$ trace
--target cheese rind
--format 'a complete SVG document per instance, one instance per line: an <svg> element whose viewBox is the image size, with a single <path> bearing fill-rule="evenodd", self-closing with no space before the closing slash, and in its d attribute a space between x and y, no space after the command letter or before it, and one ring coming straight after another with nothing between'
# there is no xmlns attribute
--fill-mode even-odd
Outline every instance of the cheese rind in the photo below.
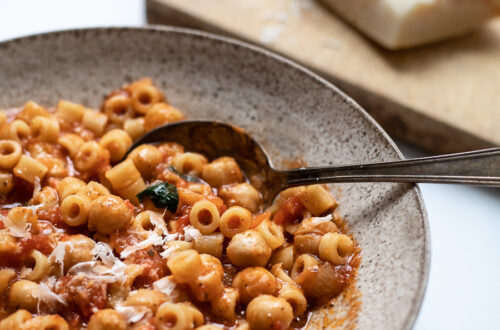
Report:
<svg viewBox="0 0 500 330"><path fill-rule="evenodd" d="M490 18L500 14L500 0L321 0L327 5L331 7L335 12L368 36L380 44L390 49L408 48L462 35L474 29Z"/></svg>

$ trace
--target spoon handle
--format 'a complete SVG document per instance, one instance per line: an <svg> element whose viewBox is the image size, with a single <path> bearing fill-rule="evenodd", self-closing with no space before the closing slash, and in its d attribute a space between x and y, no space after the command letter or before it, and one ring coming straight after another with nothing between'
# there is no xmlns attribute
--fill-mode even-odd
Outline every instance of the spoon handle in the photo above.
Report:
<svg viewBox="0 0 500 330"><path fill-rule="evenodd" d="M500 187L500 148L490 148L476 151L429 157L390 162L333 167L300 168L281 172L284 187L290 187L308 184L317 183L364 182L394 182L417 183L450 183Z"/></svg>

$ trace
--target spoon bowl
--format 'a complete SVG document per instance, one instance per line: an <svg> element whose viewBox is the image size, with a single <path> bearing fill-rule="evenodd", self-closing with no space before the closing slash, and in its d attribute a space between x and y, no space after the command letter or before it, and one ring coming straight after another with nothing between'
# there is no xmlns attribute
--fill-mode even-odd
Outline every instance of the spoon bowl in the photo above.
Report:
<svg viewBox="0 0 500 330"><path fill-rule="evenodd" d="M224 156L233 157L247 176L248 180L262 193L265 207L270 205L277 194L284 189L296 186L321 183L348 182L402 182L453 183L500 187L500 148L496 148L439 156L427 157L401 161L340 166L301 168L288 170L278 170L273 167L266 152L261 145L241 128L222 122L206 120L186 120L158 127L147 133L134 143L125 156L136 147L144 143L175 142L180 144L190 151L202 153L212 160Z"/></svg>

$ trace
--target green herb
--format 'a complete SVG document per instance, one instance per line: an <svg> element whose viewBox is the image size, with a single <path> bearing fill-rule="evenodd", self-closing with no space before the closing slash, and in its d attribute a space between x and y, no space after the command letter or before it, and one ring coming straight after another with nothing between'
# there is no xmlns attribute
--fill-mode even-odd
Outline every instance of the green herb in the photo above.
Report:
<svg viewBox="0 0 500 330"><path fill-rule="evenodd" d="M137 197L141 203L145 197L149 197L153 202L156 207L161 208L167 208L170 212L174 213L177 209L178 204L179 200L178 192L176 186L167 182L162 182L150 186L145 189L137 195Z"/></svg>
<svg viewBox="0 0 500 330"><path fill-rule="evenodd" d="M183 174L179 172L172 166L171 167L170 165L169 170L173 172L179 176L183 179L190 182L199 182L202 181L198 178L194 176Z"/></svg>
<svg viewBox="0 0 500 330"><path fill-rule="evenodd" d="M148 253L148 254L150 257L154 257L154 251L153 250L149 250Z"/></svg>

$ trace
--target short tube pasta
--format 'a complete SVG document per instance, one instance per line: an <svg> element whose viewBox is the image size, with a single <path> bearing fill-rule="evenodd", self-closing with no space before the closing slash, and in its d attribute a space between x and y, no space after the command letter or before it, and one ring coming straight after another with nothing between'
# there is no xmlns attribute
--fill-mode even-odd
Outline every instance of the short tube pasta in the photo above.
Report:
<svg viewBox="0 0 500 330"><path fill-rule="evenodd" d="M38 104L32 101L28 101L24 106L22 111L17 115L17 118L22 120L29 124L31 124L32 120L37 116L41 116L46 117L52 116L50 114L45 108Z"/></svg>
<svg viewBox="0 0 500 330"><path fill-rule="evenodd" d="M341 265L346 263L346 257L354 252L354 247L353 242L347 235L335 233L328 233L323 236L319 245L319 255L322 260L327 261L335 265Z"/></svg>
<svg viewBox="0 0 500 330"><path fill-rule="evenodd" d="M36 138L44 142L57 142L59 137L60 129L59 124L56 118L50 117L36 116L38 117L33 118L31 125L31 134Z"/></svg>
<svg viewBox="0 0 500 330"><path fill-rule="evenodd" d="M123 128L130 136L133 140L136 140L146 133L145 125L145 121L142 117L140 118L132 118L126 119L124 123Z"/></svg>
<svg viewBox="0 0 500 330"><path fill-rule="evenodd" d="M203 155L195 153L187 152L176 155L172 160L172 163L176 170L182 173L197 176L201 174L204 165L207 164L207 159Z"/></svg>
<svg viewBox="0 0 500 330"><path fill-rule="evenodd" d="M85 109L84 116L83 114L82 122L85 127L90 130L95 134L99 136L103 133L108 122L108 118L105 114L89 109Z"/></svg>
<svg viewBox="0 0 500 330"><path fill-rule="evenodd" d="M31 101L20 107L12 106L0 112L0 205L0 303L0 330L27 329L64 330L85 328L91 330L114 329L121 330L152 327L156 329L221 329L228 326L237 330L290 328L303 321L307 312L341 293L355 278L360 261L357 243L346 232L347 227L336 209L337 203L324 184L285 189L271 206L264 206L260 173L244 173L234 157L213 158L213 152L201 153L202 148L186 149L179 143L166 140L156 144L143 144L126 153L141 136L158 126L184 119L184 114L169 103L158 87L148 77L117 88L107 95L96 110L64 99L46 108Z"/></svg>
<svg viewBox="0 0 500 330"><path fill-rule="evenodd" d="M75 122L79 122L82 120L85 111L82 105L67 101L62 100L57 104L56 115L69 123Z"/></svg>
<svg viewBox="0 0 500 330"><path fill-rule="evenodd" d="M48 168L40 162L26 155L22 155L19 160L19 161L13 170L14 175L23 179L33 184L38 180L42 180L48 170Z"/></svg>
<svg viewBox="0 0 500 330"><path fill-rule="evenodd" d="M99 143L102 148L107 149L110 153L110 158L111 162L115 163L121 160L132 144L132 140L128 133L123 130L119 129L114 129L103 135Z"/></svg>
<svg viewBox="0 0 500 330"><path fill-rule="evenodd" d="M192 208L189 214L190 223L203 234L209 234L215 231L219 227L220 219L219 212L216 206L212 203L206 200L202 200L195 203Z"/></svg>
<svg viewBox="0 0 500 330"><path fill-rule="evenodd" d="M93 141L89 141L84 143L76 155L75 160L75 166L78 170L88 172L95 170L102 156L102 152L101 148L97 143Z"/></svg>
<svg viewBox="0 0 500 330"><path fill-rule="evenodd" d="M163 97L160 92L156 87L151 84L144 83L138 85L133 88L131 95L131 104L133 108L138 114L145 115L151 107L153 105L161 101Z"/></svg>
<svg viewBox="0 0 500 330"><path fill-rule="evenodd" d="M10 140L0 140L0 168L7 170L12 169L18 162L21 157L22 153L22 147L18 142Z"/></svg>
<svg viewBox="0 0 500 330"><path fill-rule="evenodd" d="M104 103L104 111L109 120L114 123L119 125L123 124L125 120L133 117L133 110L131 106L130 98L128 96L121 94L117 94L107 99Z"/></svg>
<svg viewBox="0 0 500 330"><path fill-rule="evenodd" d="M34 266L26 274L25 278L31 281L37 282L41 280L44 276L48 275L50 266L47 257L38 250L33 250L29 257L34 261Z"/></svg>
<svg viewBox="0 0 500 330"><path fill-rule="evenodd" d="M242 207L235 206L231 207L224 212L220 220L220 230L225 236L230 238L237 234L245 231L249 229L252 221L252 217L250 212Z"/></svg>
<svg viewBox="0 0 500 330"><path fill-rule="evenodd" d="M218 258L222 258L223 252L223 246L224 236L220 233L210 233L212 234L202 235L194 242L194 249L200 253L208 254Z"/></svg>
<svg viewBox="0 0 500 330"><path fill-rule="evenodd" d="M85 190L86 186L85 182L79 179L72 177L67 177L65 178L59 182L56 189L60 200L63 200L68 197L68 196L77 194Z"/></svg>
<svg viewBox="0 0 500 330"><path fill-rule="evenodd" d="M288 270L288 272L292 268L294 261L294 249L293 245L291 245L287 244L273 251L271 258L269 262L272 265L278 264L282 264L282 268Z"/></svg>
<svg viewBox="0 0 500 330"><path fill-rule="evenodd" d="M5 138L20 142L23 139L27 137L31 134L31 130L27 123L21 120L14 120L7 128L7 136L5 136Z"/></svg>
<svg viewBox="0 0 500 330"><path fill-rule="evenodd" d="M279 247L285 243L285 240L283 227L270 220L264 220L260 225L256 227L256 230L259 231L262 236L266 242L271 248L273 250Z"/></svg>
<svg viewBox="0 0 500 330"><path fill-rule="evenodd" d="M304 191L301 195L301 200L305 207L310 212L315 216L319 216L323 214L329 210L331 210L337 207L337 202L329 192L321 185L311 185L306 187Z"/></svg>
<svg viewBox="0 0 500 330"><path fill-rule="evenodd" d="M91 200L87 197L83 195L70 195L63 200L61 204L61 214L63 219L66 224L73 227L85 224L87 222L89 214L91 204Z"/></svg>
<svg viewBox="0 0 500 330"><path fill-rule="evenodd" d="M142 177L140 173L135 166L132 160L128 159L116 165L111 169L107 171L105 175L107 179L112 186L114 190L118 190L126 188L134 183Z"/></svg>
<svg viewBox="0 0 500 330"><path fill-rule="evenodd" d="M59 144L65 148L68 152L69 156L73 159L75 159L82 146L85 142L81 137L75 134L65 134L58 139L58 144Z"/></svg>

